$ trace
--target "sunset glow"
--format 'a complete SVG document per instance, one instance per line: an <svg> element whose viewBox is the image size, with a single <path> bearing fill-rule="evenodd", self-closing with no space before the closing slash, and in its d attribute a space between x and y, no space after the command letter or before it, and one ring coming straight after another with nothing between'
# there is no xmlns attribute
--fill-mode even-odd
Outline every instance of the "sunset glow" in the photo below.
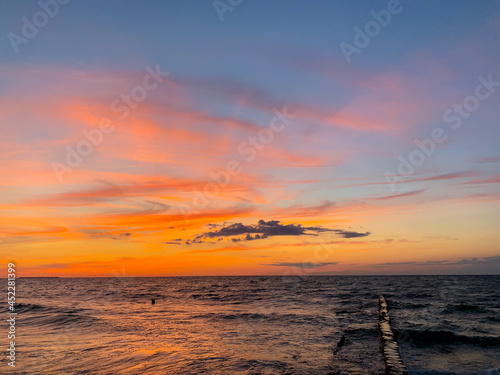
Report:
<svg viewBox="0 0 500 375"><path fill-rule="evenodd" d="M5 264L15 258L19 276L102 277L129 276L337 274L498 274L500 261L498 221L500 209L499 138L500 79L498 38L500 23L498 3L457 2L457 8L471 17L439 24L449 11L424 2L401 2L403 8L370 44L348 62L339 46L342 42L353 43L354 29L370 20L371 3L358 2L359 11L345 13L346 2L323 2L328 11L309 9L306 1L289 6L279 2L267 4L263 13L256 3L244 2L220 22L210 2L181 7L181 2L151 2L149 12L138 13L112 2L70 2L33 38L13 52L10 39L2 38L0 72L0 155L0 258ZM4 33L21 33L22 16L33 14L39 5L26 2L2 21ZM415 13L429 14L428 27L439 29L439 35L422 30ZM189 12L190 16L179 21L178 12ZM327 15L345 14L332 22ZM1 8L14 7L8 1Z"/></svg>

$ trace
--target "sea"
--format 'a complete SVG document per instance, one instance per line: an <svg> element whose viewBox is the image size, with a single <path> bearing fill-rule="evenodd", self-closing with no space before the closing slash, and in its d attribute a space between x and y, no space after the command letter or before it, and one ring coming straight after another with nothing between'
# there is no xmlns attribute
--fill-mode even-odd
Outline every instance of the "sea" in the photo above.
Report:
<svg viewBox="0 0 500 375"><path fill-rule="evenodd" d="M16 281L16 368L8 366L7 322L2 325L5 334L0 334L4 354L0 359L0 374L43 374L58 375L81 374L305 374L384 374L385 369L379 346L378 330L378 295L385 295L395 338L398 342L401 357L410 374L500 374L500 276L285 276L241 277L82 278L21 278ZM6 320L8 305L4 301L1 308ZM343 335L344 343L338 346Z"/></svg>

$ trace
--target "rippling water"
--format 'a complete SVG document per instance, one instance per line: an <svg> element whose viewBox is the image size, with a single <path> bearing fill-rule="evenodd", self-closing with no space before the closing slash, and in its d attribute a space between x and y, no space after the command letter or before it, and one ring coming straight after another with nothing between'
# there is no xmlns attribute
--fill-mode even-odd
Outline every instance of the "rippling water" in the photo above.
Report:
<svg viewBox="0 0 500 375"><path fill-rule="evenodd" d="M155 278L35 279L19 279L17 288L16 369L11 371L4 356L0 359L1 373L24 374L295 374L384 374L384 366L379 352L377 328L378 294L384 294L388 303L393 329L400 346L401 355L411 374L500 374L500 277L490 276L326 277L211 277ZM334 350L343 334L346 338L345 345L334 355Z"/></svg>

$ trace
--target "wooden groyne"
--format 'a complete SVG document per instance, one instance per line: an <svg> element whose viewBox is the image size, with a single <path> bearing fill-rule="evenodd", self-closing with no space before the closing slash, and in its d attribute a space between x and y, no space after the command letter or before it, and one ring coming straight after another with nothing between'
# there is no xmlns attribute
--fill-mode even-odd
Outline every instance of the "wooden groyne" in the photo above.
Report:
<svg viewBox="0 0 500 375"><path fill-rule="evenodd" d="M384 296L380 295L379 298L379 323L378 327L379 333L380 350L383 356L385 364L385 373L389 375L395 375L408 374L407 370L400 357L397 342L394 337L390 324L390 321L386 302Z"/></svg>

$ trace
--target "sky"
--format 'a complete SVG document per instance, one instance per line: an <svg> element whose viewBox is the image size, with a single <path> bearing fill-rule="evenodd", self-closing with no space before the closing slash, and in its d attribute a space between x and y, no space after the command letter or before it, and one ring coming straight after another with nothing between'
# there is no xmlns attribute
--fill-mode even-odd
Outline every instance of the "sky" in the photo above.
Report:
<svg viewBox="0 0 500 375"><path fill-rule="evenodd" d="M500 108L500 3L496 1L285 1L243 0L187 1L7 0L0 3L0 261L16 263L19 276L89 277L211 275L479 274L499 274L500 151L498 147Z"/></svg>

